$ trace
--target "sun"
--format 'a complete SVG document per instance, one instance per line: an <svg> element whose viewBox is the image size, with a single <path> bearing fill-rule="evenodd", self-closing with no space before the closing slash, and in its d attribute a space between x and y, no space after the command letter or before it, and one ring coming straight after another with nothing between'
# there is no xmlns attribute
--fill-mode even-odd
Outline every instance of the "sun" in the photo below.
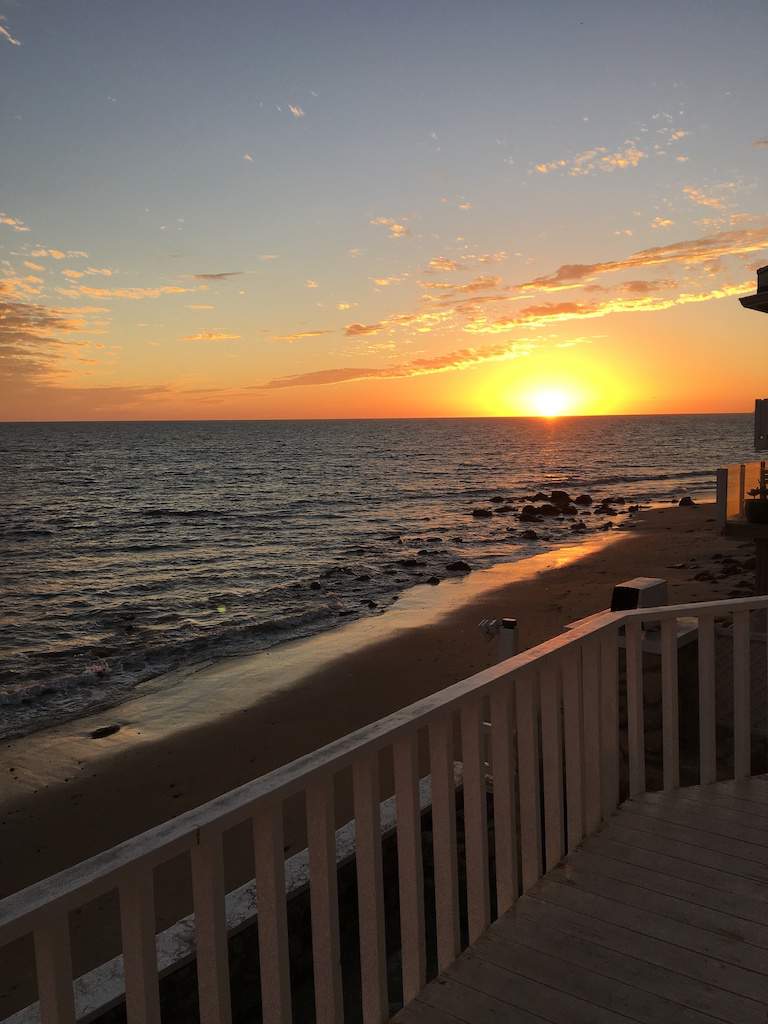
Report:
<svg viewBox="0 0 768 1024"><path fill-rule="evenodd" d="M529 402L534 414L547 418L557 417L565 413L572 406L572 397L565 390L557 388L545 388L535 391L530 395Z"/></svg>

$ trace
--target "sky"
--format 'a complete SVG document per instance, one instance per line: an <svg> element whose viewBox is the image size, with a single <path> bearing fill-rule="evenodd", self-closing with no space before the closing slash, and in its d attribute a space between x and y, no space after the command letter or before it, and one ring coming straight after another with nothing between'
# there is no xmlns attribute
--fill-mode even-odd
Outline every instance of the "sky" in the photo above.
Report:
<svg viewBox="0 0 768 1024"><path fill-rule="evenodd" d="M746 411L766 390L767 318L741 308L735 297L755 291L755 269L768 262L768 121L766 117L768 12L766 0L609 2L402 0L306 3L241 0L0 0L0 420L55 420L397 417Z"/></svg>

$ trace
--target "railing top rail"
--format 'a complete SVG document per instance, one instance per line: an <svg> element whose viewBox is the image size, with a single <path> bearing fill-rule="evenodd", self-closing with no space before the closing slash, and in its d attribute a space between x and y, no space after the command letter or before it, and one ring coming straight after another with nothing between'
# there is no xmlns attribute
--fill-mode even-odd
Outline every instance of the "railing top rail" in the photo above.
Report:
<svg viewBox="0 0 768 1024"><path fill-rule="evenodd" d="M450 713L472 696L492 688L495 683L557 655L578 642L635 619L660 620L683 616L768 608L768 596L614 612L601 612L562 634L420 700L269 773L247 783L146 832L10 896L0 902L0 947L32 930L41 914L56 909L63 913L116 886L127 870L148 869L198 844L201 831L224 831L251 815L257 804L286 798L305 789L311 779L321 773L335 773L347 767L360 752L382 749L402 733L423 727L434 716Z"/></svg>
<svg viewBox="0 0 768 1024"><path fill-rule="evenodd" d="M319 773L335 773L347 767L361 751L382 749L403 732L421 728L433 716L450 712L473 695L491 687L494 683L558 653L584 638L619 624L625 614L606 611L597 615L591 621L447 687L269 773L213 799L202 805L59 873L32 885L0 901L0 947L33 929L39 914L55 905L60 910L73 908L114 887L125 871L154 866L196 845L202 830L224 831L251 815L257 804L286 798L304 789L309 781Z"/></svg>

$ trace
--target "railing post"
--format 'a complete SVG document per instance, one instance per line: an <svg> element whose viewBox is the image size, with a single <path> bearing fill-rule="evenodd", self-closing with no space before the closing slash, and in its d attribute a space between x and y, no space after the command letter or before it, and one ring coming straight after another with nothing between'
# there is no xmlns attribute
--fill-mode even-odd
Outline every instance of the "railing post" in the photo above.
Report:
<svg viewBox="0 0 768 1024"><path fill-rule="evenodd" d="M661 669L662 691L662 733L663 755L663 787L666 792L679 787L679 723L677 619L662 619L661 628Z"/></svg>
<svg viewBox="0 0 768 1024"><path fill-rule="evenodd" d="M616 810L619 802L619 732L618 707L618 628L609 628L602 633L600 640L601 770L601 809L603 818L606 818Z"/></svg>
<svg viewBox="0 0 768 1024"><path fill-rule="evenodd" d="M310 879L310 901L316 1018L317 1024L338 1024L344 1019L341 976L335 824L334 777L329 772L311 780L306 790L307 821Z"/></svg>
<svg viewBox="0 0 768 1024"><path fill-rule="evenodd" d="M517 727L522 879L523 892L527 892L541 878L542 870L539 758L537 680L533 670L525 670L516 676L516 707Z"/></svg>
<svg viewBox="0 0 768 1024"><path fill-rule="evenodd" d="M200 1020L201 1024L231 1024L231 1005L225 899L222 834L216 830L201 830L198 835L198 841L191 851L193 894L197 948L196 956Z"/></svg>
<svg viewBox="0 0 768 1024"><path fill-rule="evenodd" d="M438 968L442 971L458 957L460 947L455 795L452 716L446 713L431 719L429 727L430 765L432 785L432 817Z"/></svg>
<svg viewBox="0 0 768 1024"><path fill-rule="evenodd" d="M582 840L584 832L584 787L582 694L580 664L580 646L577 642L562 654L562 675L565 763L567 823L567 847L569 851L574 849Z"/></svg>
<svg viewBox="0 0 768 1024"><path fill-rule="evenodd" d="M41 1024L75 1024L75 1015L70 938L68 915L63 913L49 919L34 930L34 944L38 993Z"/></svg>
<svg viewBox="0 0 768 1024"><path fill-rule="evenodd" d="M253 837L259 947L259 965L263 1024L292 1024L287 915L285 884L283 811L282 804L278 802L256 810L253 820Z"/></svg>
<svg viewBox="0 0 768 1024"><path fill-rule="evenodd" d="M733 662L734 684L734 771L736 779L747 778L751 773L751 721L750 666L750 611L736 611L733 617Z"/></svg>
<svg viewBox="0 0 768 1024"><path fill-rule="evenodd" d="M493 812L495 843L496 889L498 913L503 914L513 905L518 895L517 816L515 782L513 684L508 678L496 683L490 694L491 722L491 761L493 785Z"/></svg>
<svg viewBox="0 0 768 1024"><path fill-rule="evenodd" d="M545 846L545 867L548 872L562 859L564 846L563 809L562 729L560 699L560 682L557 666L550 657L543 667L540 676L542 766L545 826L544 834Z"/></svg>
<svg viewBox="0 0 768 1024"><path fill-rule="evenodd" d="M700 784L709 784L715 782L717 778L716 735L715 670L714 617L709 613L698 616L698 677L699 699L699 733L700 761L699 778Z"/></svg>
<svg viewBox="0 0 768 1024"><path fill-rule="evenodd" d="M632 619L626 623L626 668L629 795L633 797L644 793L646 788L644 721L642 623L637 619Z"/></svg>
<svg viewBox="0 0 768 1024"><path fill-rule="evenodd" d="M126 1002L126 1013L128 1024L160 1024L159 986L156 947L156 929L154 903L154 882L152 869L146 869L132 872L121 884L119 890Z"/></svg>
<svg viewBox="0 0 768 1024"><path fill-rule="evenodd" d="M385 942L385 914L383 886L378 752L374 751L358 758L353 765L354 805L356 828L356 859L363 1024L382 1024L389 1019L389 1007Z"/></svg>
<svg viewBox="0 0 768 1024"><path fill-rule="evenodd" d="M482 755L482 698L475 696L461 708L461 725L462 757L464 769L464 827L467 879L468 930L470 944L476 941L490 924L486 789Z"/></svg>
<svg viewBox="0 0 768 1024"><path fill-rule="evenodd" d="M602 815L601 792L601 742L600 733L601 719L600 696L600 673L599 640L589 635L584 641L581 649L582 657L582 686L585 825L586 834L590 835L599 827Z"/></svg>
<svg viewBox="0 0 768 1024"><path fill-rule="evenodd" d="M418 734L414 731L397 737L393 745L393 751L397 821L397 840L403 987L404 1004L409 1003L425 985L426 967L422 848L421 843L421 815L419 793L418 748Z"/></svg>

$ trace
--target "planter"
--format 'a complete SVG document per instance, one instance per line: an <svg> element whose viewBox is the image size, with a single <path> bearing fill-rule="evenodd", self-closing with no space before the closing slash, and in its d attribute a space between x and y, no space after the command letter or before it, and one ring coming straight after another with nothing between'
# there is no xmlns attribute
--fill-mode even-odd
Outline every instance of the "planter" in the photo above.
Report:
<svg viewBox="0 0 768 1024"><path fill-rule="evenodd" d="M744 512L747 522L754 524L768 525L768 500L756 498L751 499L746 499L744 503Z"/></svg>

